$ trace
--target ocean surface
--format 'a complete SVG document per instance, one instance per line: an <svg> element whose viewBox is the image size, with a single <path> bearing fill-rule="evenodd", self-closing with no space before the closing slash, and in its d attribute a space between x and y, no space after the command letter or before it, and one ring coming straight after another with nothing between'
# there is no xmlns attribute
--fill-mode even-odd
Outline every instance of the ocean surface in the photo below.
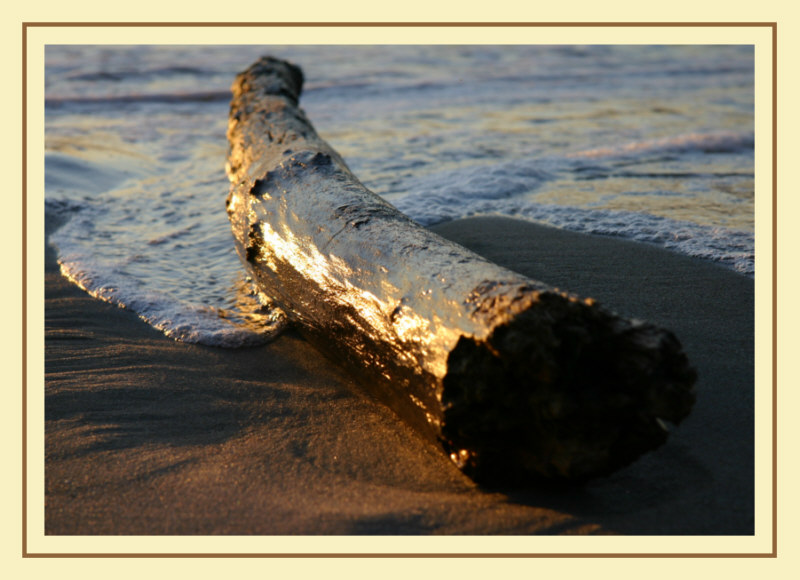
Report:
<svg viewBox="0 0 800 580"><path fill-rule="evenodd" d="M512 216L569 230L622 237L719 263L746 276L754 276L754 55L752 46L48 46L45 51L45 211L66 223L52 236L62 273L96 297L133 310L152 325L177 340L229 347L259 344L281 331L285 318L249 282L235 252L224 205L229 186L225 171L229 88L235 75L265 53L289 60L303 68L307 80L300 103L322 138L340 152L361 182L424 226L477 214Z"/></svg>

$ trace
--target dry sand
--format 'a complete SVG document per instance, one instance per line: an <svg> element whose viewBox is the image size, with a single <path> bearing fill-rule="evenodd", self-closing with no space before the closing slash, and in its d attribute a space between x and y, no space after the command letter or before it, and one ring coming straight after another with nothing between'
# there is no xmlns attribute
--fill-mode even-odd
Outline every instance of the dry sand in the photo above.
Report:
<svg viewBox="0 0 800 580"><path fill-rule="evenodd" d="M360 391L346 375L291 331L267 346L241 350L225 350L178 343L168 339L128 312L95 300L60 276L52 249L46 255L45 534L335 534L339 535L500 534L753 534L754 530L754 282L720 267L640 244L564 232L504 218L475 218L441 225L432 229L512 269L583 296L590 296L623 314L653 321L676 331L698 372L698 400L692 415L674 431L666 445L615 474L577 489L481 489L460 473L441 452Z"/></svg>

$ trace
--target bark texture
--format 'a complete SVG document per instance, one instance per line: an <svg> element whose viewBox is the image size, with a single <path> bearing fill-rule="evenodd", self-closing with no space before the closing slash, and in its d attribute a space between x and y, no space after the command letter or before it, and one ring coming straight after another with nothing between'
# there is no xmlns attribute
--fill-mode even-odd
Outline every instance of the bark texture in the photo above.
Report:
<svg viewBox="0 0 800 580"><path fill-rule="evenodd" d="M371 392L422 433L438 442L458 466L478 481L583 480L614 471L667 440L666 421L677 423L687 416L694 401L695 374L673 333L648 323L621 318L587 299L580 299L501 267L419 226L361 184L338 154L317 134L298 104L303 82L302 71L291 64L265 56L235 78L228 130L230 150L227 170L232 184L226 205L239 254L259 287L279 304L313 344L353 372Z"/></svg>

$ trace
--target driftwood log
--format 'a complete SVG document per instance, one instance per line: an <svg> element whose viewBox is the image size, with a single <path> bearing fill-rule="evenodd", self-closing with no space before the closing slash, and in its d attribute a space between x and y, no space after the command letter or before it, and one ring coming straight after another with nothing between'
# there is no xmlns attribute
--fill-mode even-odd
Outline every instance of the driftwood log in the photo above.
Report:
<svg viewBox="0 0 800 580"><path fill-rule="evenodd" d="M695 374L674 335L649 323L621 318L587 299L580 299L500 267L418 225L362 185L335 151L319 137L297 103L304 80L300 68L266 56L235 78L228 130L230 149L227 171L232 185L226 204L238 252L259 288L278 303L312 343L348 369L381 400L415 428L437 442L461 469L478 481L585 480L620 468L667 439L667 422L679 423L692 409Z"/></svg>

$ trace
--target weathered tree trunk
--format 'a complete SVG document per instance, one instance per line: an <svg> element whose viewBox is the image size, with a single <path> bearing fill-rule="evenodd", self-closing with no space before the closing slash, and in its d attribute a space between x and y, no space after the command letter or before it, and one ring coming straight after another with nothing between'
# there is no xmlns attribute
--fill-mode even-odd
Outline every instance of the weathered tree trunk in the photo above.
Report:
<svg viewBox="0 0 800 580"><path fill-rule="evenodd" d="M608 473L666 441L665 421L678 422L687 415L694 401L694 375L676 338L669 332L642 322L622 319L588 300L578 299L503 268L419 226L363 186L329 145L319 138L297 103L304 79L299 68L278 60L263 57L234 80L228 134L230 149L228 171L232 186L226 205L239 253L259 287L280 305L311 342L347 368L402 418L441 444L456 464L479 481L556 479L579 480Z"/></svg>

